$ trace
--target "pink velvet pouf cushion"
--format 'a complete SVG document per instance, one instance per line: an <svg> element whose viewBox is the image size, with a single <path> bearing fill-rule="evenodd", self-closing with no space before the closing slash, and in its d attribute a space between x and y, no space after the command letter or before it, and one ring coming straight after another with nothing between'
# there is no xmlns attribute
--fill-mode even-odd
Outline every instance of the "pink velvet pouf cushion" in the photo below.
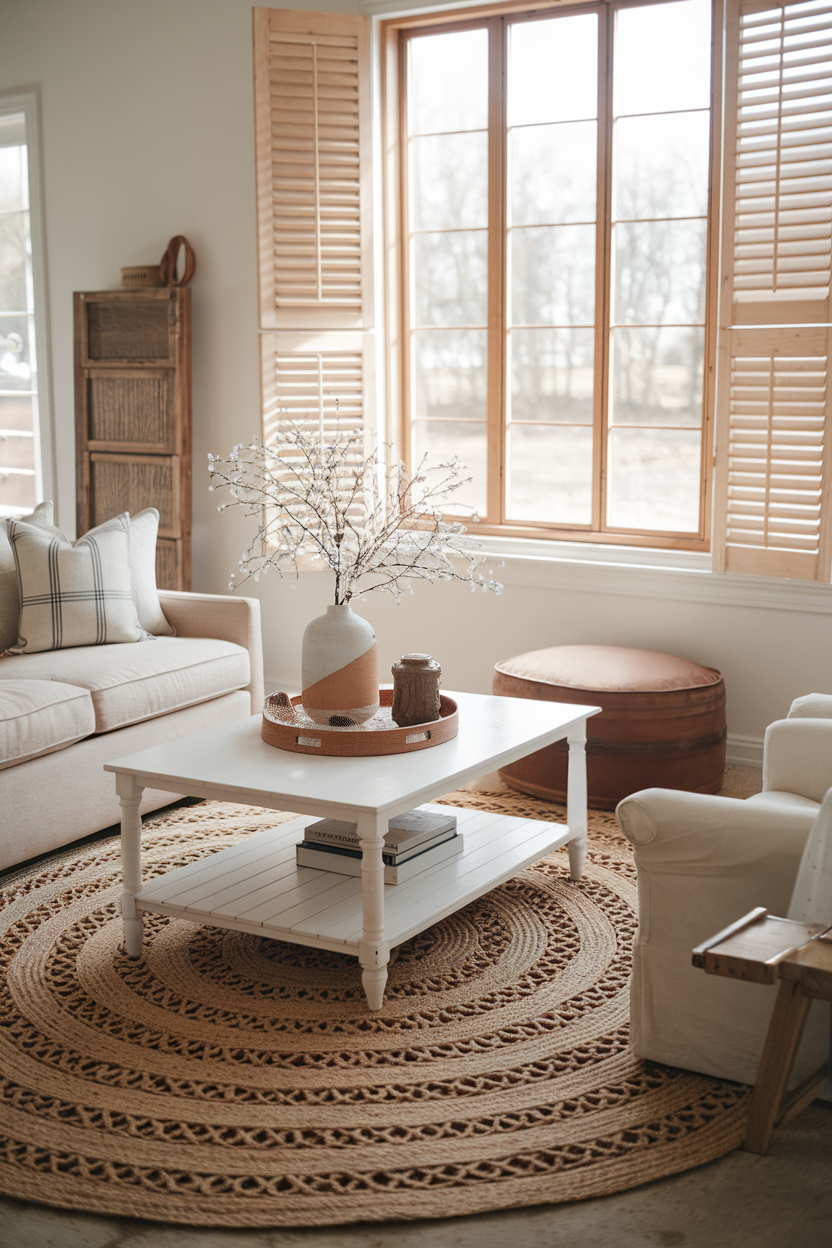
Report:
<svg viewBox="0 0 832 1248"><path fill-rule="evenodd" d="M661 787L708 793L717 792L723 784L726 732L724 683L718 671L676 656L632 648L598 645L569 645L528 652L496 664L492 688L495 695L601 706L601 713L588 720L587 761L589 804L612 810L623 797L646 787ZM513 788L558 802L565 802L568 747L564 741L536 752L500 771L501 778Z"/></svg>

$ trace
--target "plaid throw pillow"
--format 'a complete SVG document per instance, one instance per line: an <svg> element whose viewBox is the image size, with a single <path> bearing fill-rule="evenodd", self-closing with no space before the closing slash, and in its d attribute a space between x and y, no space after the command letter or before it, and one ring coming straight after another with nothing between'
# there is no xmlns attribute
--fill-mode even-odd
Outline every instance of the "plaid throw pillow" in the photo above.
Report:
<svg viewBox="0 0 832 1248"><path fill-rule="evenodd" d="M159 511L154 508L148 508L132 516L126 511L114 519L124 520L128 527L130 573L133 597L140 625L149 635L175 635L175 629L169 624L162 610L156 585L156 552ZM84 537L95 537L101 529L111 525L112 519L88 531Z"/></svg>
<svg viewBox="0 0 832 1248"><path fill-rule="evenodd" d="M21 605L18 641L9 651L17 655L69 647L142 640L146 636L139 623L131 589L129 558L129 520L121 515L73 543L62 539L39 527L14 520L7 521L7 530L17 569Z"/></svg>
<svg viewBox="0 0 832 1248"><path fill-rule="evenodd" d="M20 606L17 572L14 558L7 534L7 521L0 518L0 655L15 643L18 636ZM63 539L63 534L53 524L53 505L51 501L45 501L37 505L33 513L18 517L24 522L33 524Z"/></svg>

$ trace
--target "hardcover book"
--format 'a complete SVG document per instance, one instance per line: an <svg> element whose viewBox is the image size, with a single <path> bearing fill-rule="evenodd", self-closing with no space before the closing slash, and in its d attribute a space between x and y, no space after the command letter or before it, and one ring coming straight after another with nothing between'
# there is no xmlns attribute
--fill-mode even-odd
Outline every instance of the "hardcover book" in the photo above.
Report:
<svg viewBox="0 0 832 1248"><path fill-rule="evenodd" d="M462 835L451 834L447 839L436 845L415 853L404 862L398 861L395 866L387 861L389 856L384 854L384 882L391 885L400 884L423 871L457 856L464 849L464 839ZM362 856L361 851L346 851L323 846L319 843L303 841L296 846L297 866L314 868L357 877L361 876Z"/></svg>
<svg viewBox="0 0 832 1248"><path fill-rule="evenodd" d="M454 833L458 819L441 806L427 804L423 806L394 817L390 820L385 838L385 849L393 853L401 853L436 840L443 833ZM360 843L355 824L335 819L323 819L307 826L304 834L307 841L359 849Z"/></svg>

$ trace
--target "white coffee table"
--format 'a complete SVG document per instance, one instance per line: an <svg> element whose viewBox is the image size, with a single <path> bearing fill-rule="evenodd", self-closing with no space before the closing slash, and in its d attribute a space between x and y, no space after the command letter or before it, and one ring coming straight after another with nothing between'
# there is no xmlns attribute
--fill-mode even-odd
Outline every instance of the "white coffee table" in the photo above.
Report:
<svg viewBox="0 0 832 1248"><path fill-rule="evenodd" d="M128 955L139 958L142 947L142 912L148 911L357 956L370 1010L382 1007L390 949L474 900L556 848L568 843L571 879L581 878L586 849L586 720L601 708L454 692L459 708L459 735L452 741L416 752L390 756L358 758L313 757L277 749L260 740L260 715L129 755L105 765L114 774L122 808L123 918ZM569 743L567 825L457 809L465 852L396 886L383 885L382 845L390 818L565 737ZM139 806L145 786L185 795L299 812L302 816L142 885ZM357 823L363 852L361 879L295 865L295 846L307 824L325 815Z"/></svg>

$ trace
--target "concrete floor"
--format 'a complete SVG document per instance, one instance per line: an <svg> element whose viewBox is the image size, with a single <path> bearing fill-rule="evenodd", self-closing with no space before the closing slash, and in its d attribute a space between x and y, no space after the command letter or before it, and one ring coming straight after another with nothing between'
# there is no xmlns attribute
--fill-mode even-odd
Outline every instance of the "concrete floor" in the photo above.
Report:
<svg viewBox="0 0 832 1248"><path fill-rule="evenodd" d="M616 1195L567 1205L543 1206L459 1218L313 1229L262 1230L199 1229L63 1211L39 1205L0 1198L0 1248L506 1248L707 1248L813 1248L832 1248L832 1105L816 1101L790 1124L776 1131L767 1157L737 1151L705 1166ZM729 768L725 792L743 797L759 788L759 769ZM493 776L479 782L482 788L495 788Z"/></svg>
<svg viewBox="0 0 832 1248"><path fill-rule="evenodd" d="M5 1248L507 1248L717 1248L829 1248L832 1243L832 1106L814 1103L790 1124L776 1132L768 1156L762 1157L738 1151L705 1166L616 1195L567 1205L543 1206L455 1219L373 1224L330 1228L251 1231L227 1229L204 1230L118 1218L77 1214L10 1200L0 1200L0 1247Z"/></svg>

